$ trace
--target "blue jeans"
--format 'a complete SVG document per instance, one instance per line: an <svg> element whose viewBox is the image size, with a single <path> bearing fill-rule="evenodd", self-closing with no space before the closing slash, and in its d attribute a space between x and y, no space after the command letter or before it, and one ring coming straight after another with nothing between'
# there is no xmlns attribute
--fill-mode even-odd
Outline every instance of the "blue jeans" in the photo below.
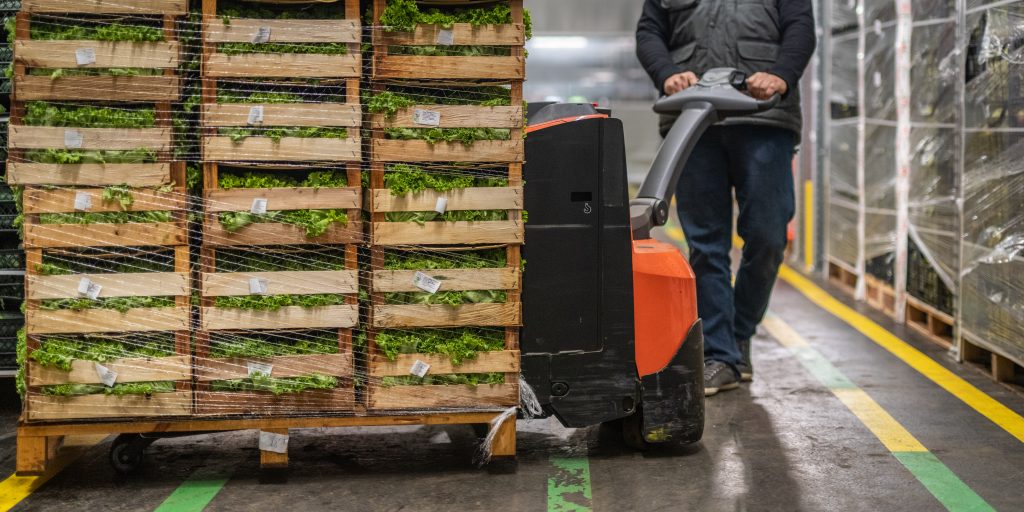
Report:
<svg viewBox="0 0 1024 512"><path fill-rule="evenodd" d="M717 360L736 368L742 357L737 341L750 339L764 316L787 242L787 227L794 214L795 206L792 167L796 135L787 129L752 125L713 126L700 139L679 180L676 194L678 213L690 250L690 263L696 275L698 311L703 323L706 361ZM731 255L733 224L733 189L739 208L736 230L745 243L741 262L734 286L731 280Z"/></svg>

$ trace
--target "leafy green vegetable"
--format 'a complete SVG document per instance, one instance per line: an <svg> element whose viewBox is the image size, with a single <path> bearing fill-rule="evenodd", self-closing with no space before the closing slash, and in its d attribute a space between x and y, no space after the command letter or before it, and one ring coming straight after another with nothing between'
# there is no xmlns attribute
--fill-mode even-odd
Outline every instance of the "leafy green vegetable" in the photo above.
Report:
<svg viewBox="0 0 1024 512"><path fill-rule="evenodd" d="M211 382L211 391L220 392L269 392L275 395L298 393L309 390L332 389L338 386L337 378L314 373L306 376L287 378L274 378L257 373L250 378L244 379Z"/></svg>
<svg viewBox="0 0 1024 512"><path fill-rule="evenodd" d="M504 248L453 253L435 252L385 252L385 270L441 270L461 268L466 269L493 268L501 268L506 266L507 256Z"/></svg>
<svg viewBox="0 0 1024 512"><path fill-rule="evenodd" d="M76 213L48 213L39 215L40 224L110 224L143 223L172 222L172 214L168 211L152 211L130 212L120 211L122 212L98 212Z"/></svg>
<svg viewBox="0 0 1024 512"><path fill-rule="evenodd" d="M345 128L309 127L229 127L219 129L219 135L230 137L233 143L241 143L245 138L258 136L267 137L277 143L284 137L346 139L349 131Z"/></svg>
<svg viewBox="0 0 1024 512"><path fill-rule="evenodd" d="M408 164L391 164L386 167L384 177L385 186L390 189L393 196L403 197L410 193L414 194L429 189L441 192L471 187L499 187L508 185L508 180L500 174L491 174L481 170L461 171L454 169L447 169L443 172L430 172L419 166Z"/></svg>
<svg viewBox="0 0 1024 512"><path fill-rule="evenodd" d="M468 57L483 56L511 56L511 47L504 46L460 45L447 46L435 45L403 45L401 46L388 46L388 54L393 55L432 56L464 56Z"/></svg>
<svg viewBox="0 0 1024 512"><path fill-rule="evenodd" d="M346 268L346 256L343 249L313 249L301 248L303 257L299 258L295 257L294 253L289 251L268 253L263 251L225 250L218 251L217 270L223 272L263 272L286 271L321 271L342 270Z"/></svg>
<svg viewBox="0 0 1024 512"><path fill-rule="evenodd" d="M68 371L72 370L72 362L76 360L91 361L102 363L129 358L156 358L169 357L175 355L173 339L164 340L132 341L91 337L76 338L52 337L44 340L40 347L32 352L29 358L41 365Z"/></svg>
<svg viewBox="0 0 1024 512"><path fill-rule="evenodd" d="M436 25L450 29L456 23L468 23L475 26L502 24L512 24L512 17L511 8L506 4L500 4L493 7L440 9L432 8L422 11L415 0L389 0L380 18L380 23L389 31L396 31L409 32L415 30L417 24ZM524 21L527 39L532 37L532 21L526 11L524 11Z"/></svg>
<svg viewBox="0 0 1024 512"><path fill-rule="evenodd" d="M154 308L175 307L175 301L174 297L110 297L97 299L81 298L47 299L41 301L40 308L44 310L75 310L98 309L111 309L123 313L135 308Z"/></svg>
<svg viewBox="0 0 1024 512"><path fill-rule="evenodd" d="M219 221L223 228L230 233L234 233L247 226L260 223L282 223L294 225L303 228L307 237L314 238L323 235L329 229L331 225L336 223L344 226L348 226L348 216L346 210L330 209L328 210L310 210L270 211L265 214L255 214L248 212L226 212L220 214Z"/></svg>
<svg viewBox="0 0 1024 512"><path fill-rule="evenodd" d="M429 374L422 378L417 377L412 375L408 376L391 376L381 378L381 384L384 387L388 387L408 385L468 385L472 386L483 385L495 385L504 383L504 374L500 373L488 373L486 374L459 374L437 375Z"/></svg>
<svg viewBox="0 0 1024 512"><path fill-rule="evenodd" d="M424 140L432 145L443 142L450 143L458 142L468 147L478 140L510 140L510 130L506 129L486 128L389 128L384 131L387 138L395 140Z"/></svg>
<svg viewBox="0 0 1024 512"><path fill-rule="evenodd" d="M334 55L344 55L348 53L347 43L222 43L218 45L218 52L228 55L259 54L311 54Z"/></svg>
<svg viewBox="0 0 1024 512"><path fill-rule="evenodd" d="M164 30L159 27L106 21L93 24L80 24L70 23L65 20L60 23L32 23L30 27L32 40L81 40L114 41L155 42L164 40Z"/></svg>
<svg viewBox="0 0 1024 512"><path fill-rule="evenodd" d="M486 291L442 291L432 294L424 292L391 292L385 294L385 299L388 304L440 304L454 306L471 303L504 303L507 299L506 291L496 290L488 290Z"/></svg>
<svg viewBox="0 0 1024 512"><path fill-rule="evenodd" d="M39 163L66 164L131 164L155 162L157 155L155 151L149 149L141 148L140 149L119 151L95 150L61 149L27 150L25 158L29 161Z"/></svg>
<svg viewBox="0 0 1024 512"><path fill-rule="evenodd" d="M165 382L144 382L122 383L109 387L99 384L65 384L42 387L43 393L47 395L69 397L96 394L102 394L114 396L139 395L151 395L159 393L171 393L175 391L174 382L167 381Z"/></svg>
<svg viewBox="0 0 1024 512"><path fill-rule="evenodd" d="M278 5L263 3L246 2L238 0L219 0L217 13L229 26L231 18L285 19L301 20L306 19L343 19L345 15L345 5L332 2L298 6L284 4Z"/></svg>
<svg viewBox="0 0 1024 512"><path fill-rule="evenodd" d="M109 128L149 128L155 126L155 109L151 108L128 109L87 106L70 106L56 105L44 102L34 101L26 103L26 110L24 120L25 125L34 126L76 127Z"/></svg>
<svg viewBox="0 0 1024 512"><path fill-rule="evenodd" d="M377 333L375 340L377 348L390 360L395 361L399 354L410 354L417 353L445 355L450 358L452 363L457 365L474 358L481 352L504 350L504 330L498 329L461 328L456 329L383 330Z"/></svg>
<svg viewBox="0 0 1024 512"><path fill-rule="evenodd" d="M338 353L338 336L336 332L327 332L322 334L312 334L306 333L298 340L271 339L233 336L229 339L223 340L216 340L211 343L210 358L267 358L281 356L289 356L327 354L333 354Z"/></svg>
<svg viewBox="0 0 1024 512"><path fill-rule="evenodd" d="M511 102L510 90L500 87L485 87L441 89L405 87L394 91L384 91L368 97L365 101L370 113L383 114L390 120L400 111L415 105L429 105L434 104L457 105L494 106L509 106Z"/></svg>
<svg viewBox="0 0 1024 512"><path fill-rule="evenodd" d="M283 307L293 306L306 307L316 307L346 304L346 295L336 294L313 294L311 295L261 295L227 296L216 297L215 303L216 307L255 310L275 311Z"/></svg>
<svg viewBox="0 0 1024 512"><path fill-rule="evenodd" d="M278 104L285 103L303 103L303 98L301 95L284 92L262 91L243 91L235 90L219 87L217 91L217 102L229 104L242 103Z"/></svg>
<svg viewBox="0 0 1024 512"><path fill-rule="evenodd" d="M461 210L457 211L447 211L443 214L440 214L435 211L415 212L388 212L385 216L386 222L414 222L420 225L430 222L453 222L496 221L507 220L508 216L508 212L504 210Z"/></svg>

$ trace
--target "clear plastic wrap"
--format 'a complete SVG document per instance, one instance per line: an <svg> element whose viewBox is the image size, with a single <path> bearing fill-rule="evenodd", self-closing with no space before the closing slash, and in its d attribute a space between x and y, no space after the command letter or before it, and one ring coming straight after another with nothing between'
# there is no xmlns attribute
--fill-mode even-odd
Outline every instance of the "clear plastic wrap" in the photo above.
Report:
<svg viewBox="0 0 1024 512"><path fill-rule="evenodd" d="M957 102L958 82L962 80L961 54L956 45L956 23L944 23L914 27L911 49L911 122L952 123L957 122L959 109Z"/></svg>
<svg viewBox="0 0 1024 512"><path fill-rule="evenodd" d="M864 83L865 90L864 99L865 103L864 116L869 119L896 121L895 82L895 27L891 25L879 31L870 28L865 29Z"/></svg>
<svg viewBox="0 0 1024 512"><path fill-rule="evenodd" d="M987 128L1024 127L1024 69L1021 65L1024 61L1024 6L1014 5L974 13L967 16L967 32L969 39L966 58L965 128Z"/></svg>
<svg viewBox="0 0 1024 512"><path fill-rule="evenodd" d="M834 120L857 116L859 110L858 105L857 75L858 71L857 51L858 43L856 34L853 34L834 39L832 43L833 54L831 61L831 88L829 92L829 102L831 106L831 116Z"/></svg>
<svg viewBox="0 0 1024 512"><path fill-rule="evenodd" d="M834 124L831 128L831 145L829 167L830 206L828 231L830 256L852 266L856 265L859 239L857 233L858 217L857 213L859 198L857 182L857 141L858 129L856 124L845 122L841 124Z"/></svg>
<svg viewBox="0 0 1024 512"><path fill-rule="evenodd" d="M896 225L895 181L896 177L895 127L888 125L878 125L869 121L865 127L864 201L865 207L864 251L868 272L878 278L888 282L892 281L892 255L895 249Z"/></svg>
<svg viewBox="0 0 1024 512"><path fill-rule="evenodd" d="M831 19L830 28L835 35L849 30L856 27L858 23L856 9L858 0L833 0L831 6Z"/></svg>

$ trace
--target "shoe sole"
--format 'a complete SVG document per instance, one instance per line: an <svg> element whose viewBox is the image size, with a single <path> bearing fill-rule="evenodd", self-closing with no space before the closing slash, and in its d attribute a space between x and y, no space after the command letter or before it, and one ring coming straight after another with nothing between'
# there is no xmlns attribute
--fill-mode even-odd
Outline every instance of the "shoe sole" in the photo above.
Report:
<svg viewBox="0 0 1024 512"><path fill-rule="evenodd" d="M712 396L722 391L726 391L735 389L739 387L739 382L735 382L716 388L705 388L704 392L706 397Z"/></svg>
<svg viewBox="0 0 1024 512"><path fill-rule="evenodd" d="M753 379L753 373L742 373L741 376L740 380L743 382L751 382Z"/></svg>

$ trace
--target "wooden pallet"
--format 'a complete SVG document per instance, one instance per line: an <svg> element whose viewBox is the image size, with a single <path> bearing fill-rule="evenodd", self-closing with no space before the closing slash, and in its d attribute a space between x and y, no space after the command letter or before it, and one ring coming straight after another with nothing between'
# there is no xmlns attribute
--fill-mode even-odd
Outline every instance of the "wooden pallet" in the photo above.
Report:
<svg viewBox="0 0 1024 512"><path fill-rule="evenodd" d="M849 266L844 263L834 259L829 259L828 264L828 282L841 289L852 297L855 293L858 280L856 272Z"/></svg>
<svg viewBox="0 0 1024 512"><path fill-rule="evenodd" d="M347 13L344 20L315 20L231 19L229 25L217 17L217 0L203 0L203 42L202 91L203 161L211 162L349 162L356 167L361 160L361 142L359 136L361 121L360 92L361 62L359 9L358 0L342 1L337 5ZM345 103L221 104L217 102L218 80L276 81L307 78L334 80L344 84L346 97ZM239 42L250 43L257 31L269 31L268 43L342 43L348 45L349 53L345 55L293 54L254 54L228 55L218 52L218 44ZM284 137L277 141L261 136L251 136L237 142L218 134L219 128L295 126L344 127L351 131L347 139ZM250 117L263 120L250 122Z"/></svg>
<svg viewBox="0 0 1024 512"><path fill-rule="evenodd" d="M44 474L59 454L63 437L72 435L147 434L165 434L198 433L255 429L286 436L291 430L344 427L430 425L479 425L488 424L502 413L494 409L487 411L450 413L445 412L391 415L365 415L302 417L173 420L86 423L20 424L17 431L16 471L19 477ZM514 460L516 452L516 420L513 416L500 424L491 450L494 459ZM288 465L288 453L261 451L261 466L265 468L282 468Z"/></svg>
<svg viewBox="0 0 1024 512"><path fill-rule="evenodd" d="M960 338L959 350L960 360L981 366L991 378L997 382L1008 385L1019 391L1024 388L1024 360L1007 357L1008 354L998 347L986 341L981 337L969 332L962 330Z"/></svg>
<svg viewBox="0 0 1024 512"><path fill-rule="evenodd" d="M455 24L450 30L434 25L418 25L413 32L387 32L380 26L380 17L387 5L387 0L374 0L374 29L373 34L374 56L372 78L378 80L525 80L525 29L522 0L507 0L512 10L513 23L509 24L474 27L468 24ZM396 46L437 46L440 39L449 39L442 42L460 46L509 46L509 56L417 56L389 54L388 48Z"/></svg>
<svg viewBox="0 0 1024 512"><path fill-rule="evenodd" d="M905 322L908 326L931 341L947 349L952 347L954 343L954 320L952 316L942 312L920 300L908 294L907 299Z"/></svg>
<svg viewBox="0 0 1024 512"><path fill-rule="evenodd" d="M866 301L868 305L890 317L895 319L895 294L891 285L879 279L869 275L865 276Z"/></svg>

